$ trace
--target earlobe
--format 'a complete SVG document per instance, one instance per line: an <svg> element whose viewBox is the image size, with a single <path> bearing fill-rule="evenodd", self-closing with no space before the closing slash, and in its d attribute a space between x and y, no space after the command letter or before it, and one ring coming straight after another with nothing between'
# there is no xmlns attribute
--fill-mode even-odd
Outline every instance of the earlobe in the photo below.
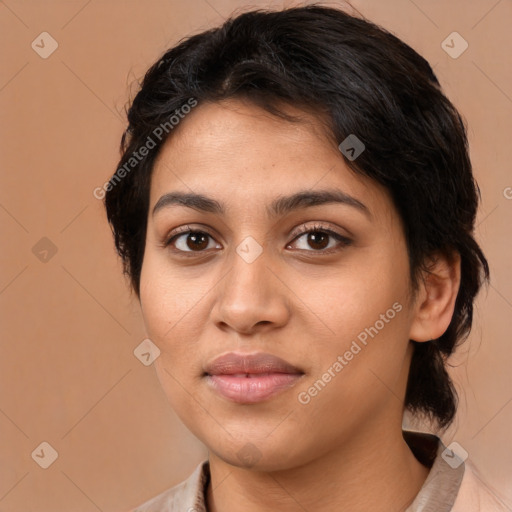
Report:
<svg viewBox="0 0 512 512"><path fill-rule="evenodd" d="M447 329L451 321L460 284L460 256L457 251L449 255L438 254L433 258L424 273L415 307L414 316L409 335L409 339L420 342L428 341L439 338Z"/></svg>

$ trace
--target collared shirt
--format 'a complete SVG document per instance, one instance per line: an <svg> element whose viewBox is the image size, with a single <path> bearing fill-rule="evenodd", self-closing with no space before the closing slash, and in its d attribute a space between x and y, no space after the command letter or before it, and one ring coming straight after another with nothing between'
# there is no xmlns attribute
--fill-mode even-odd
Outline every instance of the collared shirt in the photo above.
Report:
<svg viewBox="0 0 512 512"><path fill-rule="evenodd" d="M413 502L404 512L510 512L512 508L508 508L498 493L483 481L477 470L468 460L463 461L453 451L446 448L437 436L425 433L404 430L403 435L412 452L420 462L430 469L429 474ZM131 512L208 512L206 506L206 493L210 480L209 461L205 460L198 465L190 477L178 485L167 490L136 508Z"/></svg>

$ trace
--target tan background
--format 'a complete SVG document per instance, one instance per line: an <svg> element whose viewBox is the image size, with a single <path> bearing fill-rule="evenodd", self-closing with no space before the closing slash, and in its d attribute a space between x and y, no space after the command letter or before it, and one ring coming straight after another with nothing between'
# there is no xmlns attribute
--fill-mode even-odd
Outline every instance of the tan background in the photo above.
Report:
<svg viewBox="0 0 512 512"><path fill-rule="evenodd" d="M101 203L93 197L93 188L103 185L116 168L119 141L124 125L123 109L133 84L164 50L184 36L220 23L236 8L292 5L291 2L237 2L230 0L84 0L68 1L0 0L0 87L1 131L0 222L2 230L0 260L1 347L0 358L0 511L106 512L126 510L186 478L205 455L204 447L185 429L167 403L151 366L145 367L132 352L145 336L137 302L130 297L117 260ZM444 438L445 444L455 440L465 448L486 479L504 494L512 511L512 380L511 376L512 260L512 175L510 171L512 120L511 30L512 4L509 0L450 1L442 0L354 0L353 5L366 16L395 33L429 60L449 96L468 121L473 162L483 197L476 234L491 264L492 285L479 296L473 333L457 358L458 366L452 372L463 397L457 421ZM469 48L457 59L450 58L440 44L454 30L469 42ZM30 455L44 440L54 447L59 457L48 469L41 469ZM51 56L43 60L30 45L45 30L60 46Z"/></svg>

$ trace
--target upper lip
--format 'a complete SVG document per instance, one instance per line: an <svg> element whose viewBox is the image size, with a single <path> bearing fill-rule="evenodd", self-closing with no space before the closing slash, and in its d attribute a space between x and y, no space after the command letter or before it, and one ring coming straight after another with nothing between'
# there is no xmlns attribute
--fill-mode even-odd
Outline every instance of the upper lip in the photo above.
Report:
<svg viewBox="0 0 512 512"><path fill-rule="evenodd" d="M299 374L303 373L301 370L280 358L274 355L266 353L244 354L231 352L217 357L207 364L205 368L206 375L231 375L244 373L249 374L278 373Z"/></svg>

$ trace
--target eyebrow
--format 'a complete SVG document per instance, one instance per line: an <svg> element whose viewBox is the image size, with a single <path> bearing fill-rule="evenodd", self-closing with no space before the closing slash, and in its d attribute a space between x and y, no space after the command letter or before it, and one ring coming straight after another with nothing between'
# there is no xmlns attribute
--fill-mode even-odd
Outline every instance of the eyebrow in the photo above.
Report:
<svg viewBox="0 0 512 512"><path fill-rule="evenodd" d="M338 189L327 189L325 190L302 190L288 196L278 196L267 208L267 215L270 217L282 216L296 210L320 205L337 203L353 207L372 219L372 215L368 207L357 199ZM172 192L162 195L153 208L152 215L154 216L159 210L176 205L181 205L202 212L220 215L225 215L226 210L223 204L214 199L202 194L178 192Z"/></svg>

